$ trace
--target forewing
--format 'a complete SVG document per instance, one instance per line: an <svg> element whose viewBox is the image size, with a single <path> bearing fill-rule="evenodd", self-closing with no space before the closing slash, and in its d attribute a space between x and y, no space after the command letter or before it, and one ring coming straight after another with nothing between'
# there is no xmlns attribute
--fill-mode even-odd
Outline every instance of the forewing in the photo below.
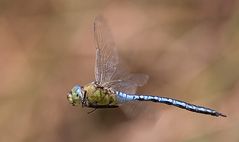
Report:
<svg viewBox="0 0 239 142"><path fill-rule="evenodd" d="M122 66L119 65L119 58L114 41L111 34L110 30L105 19L101 16L97 16L95 19L94 24L94 35L96 46L96 57L95 74L96 82L105 87L109 87L114 89L115 90L133 94L135 93L138 86L142 86L147 82L148 78L148 76L143 74L129 74L127 70Z"/></svg>
<svg viewBox="0 0 239 142"><path fill-rule="evenodd" d="M116 49L115 44L112 37L110 30L105 20L102 16L98 16L95 18L94 25L94 35L96 46L96 56L95 75L96 81L100 84L111 81L112 78L117 69L117 67L119 63L119 58Z"/></svg>

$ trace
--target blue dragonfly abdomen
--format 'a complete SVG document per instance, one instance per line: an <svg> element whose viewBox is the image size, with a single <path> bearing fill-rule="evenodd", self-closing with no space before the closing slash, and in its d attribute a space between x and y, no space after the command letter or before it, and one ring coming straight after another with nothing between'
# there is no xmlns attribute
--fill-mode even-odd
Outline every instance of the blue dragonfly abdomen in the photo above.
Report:
<svg viewBox="0 0 239 142"><path fill-rule="evenodd" d="M225 117L227 116L223 114L212 109L205 107L192 104L179 100L171 98L156 96L144 95L128 94L118 91L116 92L117 96L117 100L121 103L123 103L133 101L148 101L158 103L163 103L169 105L171 105L194 112L199 113L210 115L218 117L219 116Z"/></svg>

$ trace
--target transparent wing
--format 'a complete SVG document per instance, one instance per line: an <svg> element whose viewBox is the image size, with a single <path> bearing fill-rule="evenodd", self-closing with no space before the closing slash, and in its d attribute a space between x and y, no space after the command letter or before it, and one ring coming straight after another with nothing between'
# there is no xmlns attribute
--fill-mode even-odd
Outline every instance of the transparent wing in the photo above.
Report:
<svg viewBox="0 0 239 142"><path fill-rule="evenodd" d="M99 16L95 18L94 25L94 35L96 46L96 57L95 76L96 80L99 84L103 84L105 82L109 82L114 74L116 72L119 61L118 55L116 49L110 30L106 22L102 16Z"/></svg>
<svg viewBox="0 0 239 142"><path fill-rule="evenodd" d="M117 52L114 41L111 34L110 30L105 20L102 16L98 16L95 18L94 25L94 35L96 46L96 59L95 74L96 82L103 86L113 88L113 89L127 93L135 93L138 86L142 86L143 85L147 82L148 78L148 76L143 74L129 74L124 67L120 66L118 53Z"/></svg>
<svg viewBox="0 0 239 142"><path fill-rule="evenodd" d="M147 76L149 75L141 74L128 74L124 73L126 74L121 74L122 76L118 78L117 77L113 80L110 82L105 83L104 86L110 87L116 90L121 91L126 93L135 94L136 91L138 86L142 86L147 83L149 77Z"/></svg>

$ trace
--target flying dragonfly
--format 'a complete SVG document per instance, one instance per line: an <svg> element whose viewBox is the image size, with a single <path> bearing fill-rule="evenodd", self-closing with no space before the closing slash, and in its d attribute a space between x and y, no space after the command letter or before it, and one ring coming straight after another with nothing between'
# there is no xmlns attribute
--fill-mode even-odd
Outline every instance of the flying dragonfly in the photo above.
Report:
<svg viewBox="0 0 239 142"><path fill-rule="evenodd" d="M96 52L95 75L95 81L83 86L78 85L74 86L71 90L67 95L67 98L70 104L74 106L79 106L92 108L96 109L101 108L115 108L127 102L138 101L147 101L157 103L161 103L174 106L193 112L210 115L218 117L219 116L226 117L226 115L209 108L197 105L191 104L186 102L171 98L158 96L144 95L137 94L136 91L137 87L143 86L148 80L148 75L142 74L134 74L127 72L124 68L120 66L119 57L117 53L115 44L113 39L109 28L105 19L101 16L97 16L94 21L94 37L96 45Z"/></svg>

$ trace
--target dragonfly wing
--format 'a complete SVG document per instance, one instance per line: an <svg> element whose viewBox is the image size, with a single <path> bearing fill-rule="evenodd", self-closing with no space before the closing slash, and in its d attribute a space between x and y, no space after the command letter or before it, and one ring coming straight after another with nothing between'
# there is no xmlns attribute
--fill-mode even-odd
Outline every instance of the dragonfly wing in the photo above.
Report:
<svg viewBox="0 0 239 142"><path fill-rule="evenodd" d="M126 74L120 77L115 79L117 81L110 81L113 83L109 84L111 88L113 88L115 90L121 91L125 93L134 94L136 93L137 87L142 86L147 83L149 76L144 74Z"/></svg>
<svg viewBox="0 0 239 142"><path fill-rule="evenodd" d="M116 71L119 63L119 58L116 49L115 44L112 37L110 30L105 20L102 16L98 16L95 18L94 25L94 35L96 46L96 57L95 76L96 80L99 84L103 84L105 82L109 82Z"/></svg>
<svg viewBox="0 0 239 142"><path fill-rule="evenodd" d="M129 74L124 67L120 66L119 59L119 58L113 38L110 30L105 19L101 16L97 16L95 19L94 24L94 35L96 46L96 57L95 74L96 82L103 86L112 88L115 90L121 91L127 93L135 93L138 86L142 86L143 85L147 82L148 78L148 76L143 74Z"/></svg>

